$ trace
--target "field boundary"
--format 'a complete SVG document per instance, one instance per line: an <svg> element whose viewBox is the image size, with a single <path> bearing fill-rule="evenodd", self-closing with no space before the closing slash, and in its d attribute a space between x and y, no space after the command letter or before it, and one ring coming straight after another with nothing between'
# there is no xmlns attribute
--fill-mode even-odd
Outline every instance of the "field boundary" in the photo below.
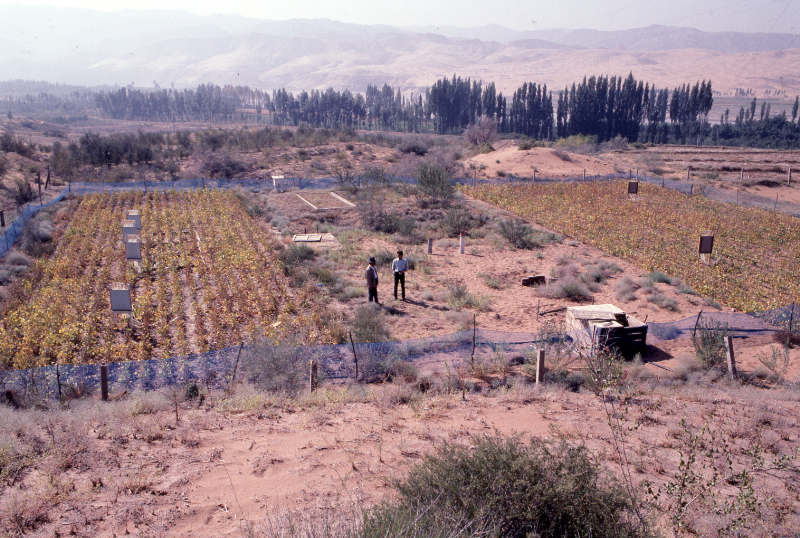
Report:
<svg viewBox="0 0 800 538"><path fill-rule="evenodd" d="M319 364L322 378L340 381L356 378L356 365L353 354L358 357L359 379L380 380L387 375L387 367L397 360L410 362L419 367L438 365L453 368L468 363L473 355L479 360L510 360L532 354L534 350L552 343L553 339L563 337L569 342L577 341L576 335L568 333L547 335L478 329L415 340L311 346L284 346L274 349L278 353L295 358L295 364L306 365L313 360ZM204 353L161 359L109 363L107 367L109 386L112 392L139 390L154 390L167 386L193 383L215 389L225 389L237 381L259 382L258 372L247 366L259 352L256 348L243 344ZM74 394L96 393L100 388L101 364L82 365L54 365L24 370L0 371L0 390L11 390L40 399L57 399ZM783 308L754 313L702 312L702 320L728 326L729 334L735 338L772 334L789 329L795 314L800 315L800 308L789 305ZM648 323L648 340L651 344L690 336L699 319L697 314L683 319L666 323Z"/></svg>

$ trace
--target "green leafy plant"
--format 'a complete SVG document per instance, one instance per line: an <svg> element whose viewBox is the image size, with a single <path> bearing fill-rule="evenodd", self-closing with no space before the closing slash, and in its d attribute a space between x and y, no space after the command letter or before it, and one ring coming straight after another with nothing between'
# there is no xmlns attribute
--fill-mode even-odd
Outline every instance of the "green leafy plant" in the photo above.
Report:
<svg viewBox="0 0 800 538"><path fill-rule="evenodd" d="M727 323L723 324L712 320L700 319L692 333L692 341L694 348L696 357L705 368L712 368L724 364L726 359L725 346L725 340L729 333L729 328Z"/></svg>

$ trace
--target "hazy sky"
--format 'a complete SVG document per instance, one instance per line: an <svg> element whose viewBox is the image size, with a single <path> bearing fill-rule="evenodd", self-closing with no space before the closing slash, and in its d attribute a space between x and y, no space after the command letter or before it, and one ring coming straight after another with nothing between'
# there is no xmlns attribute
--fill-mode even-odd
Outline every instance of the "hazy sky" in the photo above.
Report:
<svg viewBox="0 0 800 538"><path fill-rule="evenodd" d="M498 24L520 30L555 28L585 28L605 30L618 30L658 24L689 27L710 31L727 31L800 33L800 0L498 0L327 0L113 0L33 0L23 3L30 4L78 7L106 11L122 9L174 9L205 15L220 13L234 13L249 17L267 19L310 18L326 18L345 22L399 26L424 25L465 27ZM0 3L22 3L6 0L0 0Z"/></svg>

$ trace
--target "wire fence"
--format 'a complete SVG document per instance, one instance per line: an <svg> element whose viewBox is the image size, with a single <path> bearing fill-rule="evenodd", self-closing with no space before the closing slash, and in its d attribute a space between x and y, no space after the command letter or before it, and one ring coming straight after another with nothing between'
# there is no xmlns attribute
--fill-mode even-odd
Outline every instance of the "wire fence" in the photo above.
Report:
<svg viewBox="0 0 800 538"><path fill-rule="evenodd" d="M320 365L322 377L337 380L356 377L356 356L359 363L358 377L364 379L377 378L386 373L387 365L398 359L421 365L453 364L475 354L520 354L548 344L535 334L477 330L417 340L365 344L283 348L280 353L291 357L295 368L314 359ZM211 388L223 388L237 379L258 382L265 372L249 366L256 363L259 350L250 346L237 346L201 354L157 360L109 364L107 368L110 386L117 391L140 389L147 390L183 383L201 383ZM23 232L25 224L43 208L58 202L71 194L79 195L97 192L120 192L132 190L182 190L204 188L220 189L243 188L252 190L323 189L338 186L336 178L306 178L238 180L237 179L198 179L156 182L92 183L70 183L59 196L46 205L27 205L0 241L0 256L5 255ZM56 398L96 391L100 382L100 365L54 365L30 370L0 371L0 387L46 398ZM795 304L764 312L748 313L702 312L703 320L726 325L734 337L746 337L796 329ZM690 336L698 322L698 315L668 323L648 323L648 342L653 343ZM536 177L535 182L603 181L629 179L629 174L620 173L568 178ZM698 194L692 184L654 177L639 175L638 180L656 184L687 194ZM771 200L751 195L743 203L758 207L769 207ZM703 195L727 197L730 193L706 187ZM498 181L465 179L462 184L479 184ZM534 178L506 178L499 181L534 181ZM573 342L575 336L566 333L559 337ZM414 178L399 178L398 181L413 183Z"/></svg>
<svg viewBox="0 0 800 538"><path fill-rule="evenodd" d="M165 387L184 386L193 383L213 389L225 389L235 382L247 382L259 385L281 373L297 378L305 375L312 360L318 364L321 378L336 381L346 380L379 381L398 370L397 361L404 361L421 370L434 372L457 368L475 361L502 361L518 364L528 362L538 349L547 349L557 343L568 346L579 341L578 334L557 331L532 333L476 329L416 340L313 346L290 346L242 345L203 353L157 360L107 364L109 391L157 390ZM744 338L796 329L795 304L759 313L702 312L698 315L667 323L648 323L648 344L690 337L700 320L707 326L709 322L727 327L729 334L735 338ZM54 365L26 370L0 371L0 390L13 390L31 399L61 399L96 393L100 388L101 364L85 365Z"/></svg>
<svg viewBox="0 0 800 538"><path fill-rule="evenodd" d="M0 240L0 257L5 256L12 247L15 241L22 236L26 223L32 219L40 210L61 201L69 193L66 189L49 203L41 205L35 204L28 204L20 211L20 215L14 220L12 224L5 232Z"/></svg>

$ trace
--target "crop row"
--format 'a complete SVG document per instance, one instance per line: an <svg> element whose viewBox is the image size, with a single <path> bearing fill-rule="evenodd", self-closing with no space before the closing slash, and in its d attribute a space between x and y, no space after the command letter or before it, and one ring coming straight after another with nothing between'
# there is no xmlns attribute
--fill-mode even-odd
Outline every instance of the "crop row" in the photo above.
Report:
<svg viewBox="0 0 800 538"><path fill-rule="evenodd" d="M739 310L754 311L783 306L800 298L800 222L792 216L764 210L729 205L699 196L691 196L649 184L640 184L638 198L632 199L627 196L627 182L524 184L489 185L465 189L467 193L604 250L609 254L626 259L650 271L657 270L682 278L698 292ZM714 252L706 264L698 255L699 237L708 234L715 235Z"/></svg>
<svg viewBox="0 0 800 538"><path fill-rule="evenodd" d="M50 260L40 261L23 287L28 298L6 316L0 327L0 360L5 367L24 368L56 363L75 364L140 360L190 354L235 345L256 331L272 339L293 338L307 344L326 343L330 340L320 321L318 308L310 297L291 292L274 251L281 246L250 219L235 195L225 191L198 190L149 193L94 194L85 196ZM127 209L140 209L143 259L138 269L127 261L121 231L121 222ZM131 290L133 317L111 315L109 287L114 283L126 283Z"/></svg>

